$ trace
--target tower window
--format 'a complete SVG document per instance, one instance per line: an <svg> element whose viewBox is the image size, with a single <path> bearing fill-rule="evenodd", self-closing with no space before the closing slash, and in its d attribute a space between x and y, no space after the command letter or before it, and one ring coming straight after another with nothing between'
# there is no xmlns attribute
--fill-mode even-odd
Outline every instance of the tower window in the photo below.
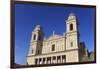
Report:
<svg viewBox="0 0 100 69"><path fill-rule="evenodd" d="M36 35L34 35L33 40L36 40Z"/></svg>
<svg viewBox="0 0 100 69"><path fill-rule="evenodd" d="M73 24L70 24L70 31L74 30L73 29Z"/></svg>
<svg viewBox="0 0 100 69"><path fill-rule="evenodd" d="M39 35L38 40L41 40L41 36L40 37Z"/></svg>
<svg viewBox="0 0 100 69"><path fill-rule="evenodd" d="M31 52L32 54L33 52L33 48Z"/></svg>
<svg viewBox="0 0 100 69"><path fill-rule="evenodd" d="M71 47L73 47L73 42L71 42Z"/></svg>
<svg viewBox="0 0 100 69"><path fill-rule="evenodd" d="M55 49L55 44L53 44L52 47L52 51L56 50Z"/></svg>

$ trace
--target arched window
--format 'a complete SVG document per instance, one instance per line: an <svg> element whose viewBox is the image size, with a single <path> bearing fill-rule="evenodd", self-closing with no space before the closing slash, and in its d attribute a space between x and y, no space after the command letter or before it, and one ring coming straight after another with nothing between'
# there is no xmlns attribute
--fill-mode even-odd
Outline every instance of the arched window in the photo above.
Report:
<svg viewBox="0 0 100 69"><path fill-rule="evenodd" d="M70 31L74 30L73 29L73 24L70 24Z"/></svg>
<svg viewBox="0 0 100 69"><path fill-rule="evenodd" d="M34 34L33 39L34 40L36 40L36 34Z"/></svg>

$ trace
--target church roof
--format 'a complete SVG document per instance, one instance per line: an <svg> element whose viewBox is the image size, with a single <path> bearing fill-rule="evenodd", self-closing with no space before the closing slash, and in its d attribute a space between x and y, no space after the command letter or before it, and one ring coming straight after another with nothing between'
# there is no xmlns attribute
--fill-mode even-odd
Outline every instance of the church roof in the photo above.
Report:
<svg viewBox="0 0 100 69"><path fill-rule="evenodd" d="M61 35L53 34L55 35L51 35L51 36L46 39L48 40L52 40L57 39L63 37Z"/></svg>

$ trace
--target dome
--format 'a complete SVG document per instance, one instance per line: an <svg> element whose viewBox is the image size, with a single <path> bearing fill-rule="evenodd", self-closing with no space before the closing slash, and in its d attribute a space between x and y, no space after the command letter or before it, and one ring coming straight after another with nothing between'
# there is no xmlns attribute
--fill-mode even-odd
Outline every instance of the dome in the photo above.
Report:
<svg viewBox="0 0 100 69"><path fill-rule="evenodd" d="M36 25L37 28L40 28L40 25Z"/></svg>
<svg viewBox="0 0 100 69"><path fill-rule="evenodd" d="M70 13L69 16L75 16L75 14L74 13Z"/></svg>
<svg viewBox="0 0 100 69"><path fill-rule="evenodd" d="M74 13L70 13L68 17L68 20L75 19L76 17Z"/></svg>
<svg viewBox="0 0 100 69"><path fill-rule="evenodd" d="M41 26L40 25L36 25L35 30L40 30L41 28Z"/></svg>

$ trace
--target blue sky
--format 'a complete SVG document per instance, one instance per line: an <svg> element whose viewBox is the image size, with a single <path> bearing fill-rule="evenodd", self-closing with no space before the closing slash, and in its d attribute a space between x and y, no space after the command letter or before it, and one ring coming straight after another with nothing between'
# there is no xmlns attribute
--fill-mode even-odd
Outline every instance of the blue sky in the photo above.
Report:
<svg viewBox="0 0 100 69"><path fill-rule="evenodd" d="M40 24L42 26L44 33L45 37L50 37L48 36L52 35L52 31L55 30L55 33L61 35L66 31L66 25L65 21L70 13L74 13L77 16L79 24L80 40L80 41L84 41L86 46L87 47L89 51L93 51L94 49L94 16L95 18L94 14L95 10L94 8L78 7L68 6L64 7L58 6L53 6L39 5L23 4L15 4L15 62L19 64L26 64L26 57L28 52L29 46L30 41L31 37L32 30L34 29L35 25Z"/></svg>

